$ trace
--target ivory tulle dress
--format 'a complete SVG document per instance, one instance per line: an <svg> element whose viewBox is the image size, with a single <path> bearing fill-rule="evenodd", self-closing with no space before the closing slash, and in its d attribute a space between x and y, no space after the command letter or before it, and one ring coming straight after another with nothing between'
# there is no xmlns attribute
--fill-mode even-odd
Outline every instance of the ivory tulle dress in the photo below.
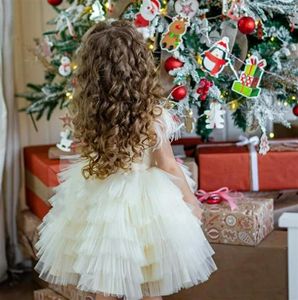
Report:
<svg viewBox="0 0 298 300"><path fill-rule="evenodd" d="M155 166L151 156L152 150L146 150L142 163L134 163L132 171L126 172L120 171L103 180L97 179L84 179L81 172L82 167L86 162L79 160L73 163L59 174L61 181L54 196L49 200L52 207L38 228L40 236L35 246L38 260L34 268L45 281L61 285L71 284L82 290L102 294L108 296L123 297L128 300L138 300L145 296L152 297L173 294L183 288L187 288L207 280L211 273L217 269L212 257L214 253L201 228L201 222L192 212L192 208L183 200L183 196L175 181L174 177ZM168 111L164 110L162 117L155 125L160 141L171 136L176 127ZM190 185L192 181L183 167L187 179Z"/></svg>

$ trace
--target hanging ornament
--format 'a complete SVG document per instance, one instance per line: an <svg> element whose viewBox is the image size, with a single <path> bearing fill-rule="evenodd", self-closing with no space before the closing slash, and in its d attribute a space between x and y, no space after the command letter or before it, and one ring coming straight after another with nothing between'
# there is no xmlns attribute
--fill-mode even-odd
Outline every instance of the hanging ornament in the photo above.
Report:
<svg viewBox="0 0 298 300"><path fill-rule="evenodd" d="M290 20L291 29L292 33L295 29L298 29L298 7L296 7L295 11L293 13L289 18Z"/></svg>
<svg viewBox="0 0 298 300"><path fill-rule="evenodd" d="M161 49L165 50L169 52L172 52L179 48L181 43L182 43L182 38L186 31L188 26L189 26L189 20L188 18L184 18L180 16L175 16L172 20L172 21L167 30L162 36L160 46L161 44Z"/></svg>
<svg viewBox="0 0 298 300"><path fill-rule="evenodd" d="M175 3L175 10L178 15L182 15L181 16L190 18L194 17L199 8L199 4L197 0L177 0Z"/></svg>
<svg viewBox="0 0 298 300"><path fill-rule="evenodd" d="M185 98L187 94L187 88L185 86L181 85L178 85L174 86L171 92L171 96L173 97L175 101L179 101Z"/></svg>
<svg viewBox="0 0 298 300"><path fill-rule="evenodd" d="M164 64L165 70L168 72L175 69L180 68L184 65L184 62L182 62L178 59L172 56L168 58L167 58Z"/></svg>
<svg viewBox="0 0 298 300"><path fill-rule="evenodd" d="M222 108L222 106L219 102L215 101L213 101L210 105L210 109L205 111L204 110L204 115L206 115L206 128L209 129L216 129L214 128L220 129L224 128L224 118L225 112Z"/></svg>
<svg viewBox="0 0 298 300"><path fill-rule="evenodd" d="M71 150L71 146L73 142L73 141L71 137L72 133L70 129L66 129L65 131L60 132L60 136L61 138L60 143L56 144L57 148L59 148L61 150L66 152L70 152Z"/></svg>
<svg viewBox="0 0 298 300"><path fill-rule="evenodd" d="M266 134L264 133L263 133L261 138L260 140L259 149L259 153L263 155L267 154L269 152L270 148L268 138Z"/></svg>
<svg viewBox="0 0 298 300"><path fill-rule="evenodd" d="M157 0L143 0L139 11L136 15L134 22L135 26L139 28L148 27L150 26L150 22L160 13L160 2Z"/></svg>
<svg viewBox="0 0 298 300"><path fill-rule="evenodd" d="M205 101L207 98L208 93L210 88L211 87L213 86L213 82L208 80L204 78L200 80L198 88L196 92L200 95L200 97L199 95L201 101Z"/></svg>
<svg viewBox="0 0 298 300"><path fill-rule="evenodd" d="M233 112L235 112L240 106L240 104L238 100L234 100L228 103L229 109Z"/></svg>
<svg viewBox="0 0 298 300"><path fill-rule="evenodd" d="M72 128L72 119L68 114L67 112L64 116L58 118L61 120L63 124L63 128L68 127Z"/></svg>
<svg viewBox="0 0 298 300"><path fill-rule="evenodd" d="M293 108L293 114L298 117L298 104L296 104Z"/></svg>
<svg viewBox="0 0 298 300"><path fill-rule="evenodd" d="M102 6L99 0L97 0L93 3L92 8L92 12L90 16L90 20L96 22L94 23L99 23L97 22L105 20L105 14Z"/></svg>
<svg viewBox="0 0 298 300"><path fill-rule="evenodd" d="M60 75L64 77L68 76L70 75L72 70L71 67L71 62L69 58L65 56L64 55L61 59L61 65L60 65L58 70Z"/></svg>
<svg viewBox="0 0 298 300"><path fill-rule="evenodd" d="M225 4L224 2L223 8L226 12L223 11L223 14L227 16L232 20L237 21L241 18L244 8L245 4L243 0L232 0L232 2L230 8L228 8L229 3L226 2L230 2L228 0L224 0Z"/></svg>
<svg viewBox="0 0 298 300"><path fill-rule="evenodd" d="M257 24L257 36L259 40L262 40L264 36L264 32L263 25L261 20L259 20Z"/></svg>
<svg viewBox="0 0 298 300"><path fill-rule="evenodd" d="M264 73L264 69L266 65L267 64L265 59L263 59L259 60L258 57L254 56L250 56L246 61L246 65L244 71L241 73L240 80L234 81L232 88L233 91L239 94L248 98L253 98L259 96L261 90L259 87L262 77Z"/></svg>
<svg viewBox="0 0 298 300"><path fill-rule="evenodd" d="M184 111L184 123L186 131L186 132L190 133L194 131L195 127L195 118L193 117L193 113L192 109L188 108L185 108Z"/></svg>
<svg viewBox="0 0 298 300"><path fill-rule="evenodd" d="M256 26L255 21L252 17L246 16L242 17L241 17L238 22L238 28L240 32L247 35L248 34L250 34L254 32Z"/></svg>
<svg viewBox="0 0 298 300"><path fill-rule="evenodd" d="M57 6L61 4L63 1L64 0L47 0L49 4L53 6Z"/></svg>
<svg viewBox="0 0 298 300"><path fill-rule="evenodd" d="M218 77L218 75L222 72L224 68L230 61L229 56L228 58L229 48L229 38L224 36L221 40L214 44L211 48L207 50L201 55L203 59L202 64L203 69L208 72L211 76Z"/></svg>

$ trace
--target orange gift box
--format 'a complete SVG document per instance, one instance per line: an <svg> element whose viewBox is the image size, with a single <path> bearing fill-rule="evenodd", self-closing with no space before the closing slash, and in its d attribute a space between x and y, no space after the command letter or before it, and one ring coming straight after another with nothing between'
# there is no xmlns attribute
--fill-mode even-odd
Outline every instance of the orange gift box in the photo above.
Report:
<svg viewBox="0 0 298 300"><path fill-rule="evenodd" d="M183 146L185 154L188 157L194 157L195 155L196 148L198 144L202 144L202 142L201 138L197 137L185 137L181 138L177 139L179 140L175 140L170 143L174 146L179 145Z"/></svg>
<svg viewBox="0 0 298 300"><path fill-rule="evenodd" d="M243 191L252 191L252 177L251 156L248 146L233 146L232 143L218 143L216 144L205 145L202 147L198 146L196 156L199 172L199 188L208 191L216 190L223 187L227 187L232 190ZM293 189L298 189L298 147L287 149L287 147L279 148L272 146L272 150L265 155L257 153L258 183L260 191L267 191Z"/></svg>
<svg viewBox="0 0 298 300"><path fill-rule="evenodd" d="M24 148L25 175L26 189L26 202L31 211L39 218L42 219L46 215L49 210L51 206L48 200L53 194L52 188L58 185L59 181L58 182L57 174L61 169L67 165L67 161L62 161L58 159L49 159L48 154L49 148L53 145L42 145L38 146L29 146Z"/></svg>

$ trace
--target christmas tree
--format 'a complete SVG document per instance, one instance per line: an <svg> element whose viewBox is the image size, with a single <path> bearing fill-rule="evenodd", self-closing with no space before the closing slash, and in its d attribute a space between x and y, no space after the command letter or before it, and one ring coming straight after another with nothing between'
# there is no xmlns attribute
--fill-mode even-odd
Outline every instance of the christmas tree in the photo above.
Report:
<svg viewBox="0 0 298 300"><path fill-rule="evenodd" d="M236 126L250 132L260 128L263 133L263 141L266 140L266 125L268 121L282 122L285 126L290 126L285 117L286 106L292 106L294 115L298 116L298 5L295 0L200 0L172 0L168 1L154 0L132 1L66 0L47 0L57 12L56 18L50 21L53 26L53 31L45 32L42 39L36 40L36 55L45 67L45 79L43 84L28 84L29 92L19 95L28 99L29 105L24 110L39 120L45 113L50 120L51 113L58 107L62 108L70 104L75 86L75 71L77 67L74 57L84 33L95 23L115 16L114 12L121 6L121 12L115 18L130 19L148 42L148 51L152 51L161 70L161 78L169 104L175 109L177 116L185 121L185 129L190 132L195 130L205 140L213 129L224 127L224 114L226 110L232 111Z"/></svg>

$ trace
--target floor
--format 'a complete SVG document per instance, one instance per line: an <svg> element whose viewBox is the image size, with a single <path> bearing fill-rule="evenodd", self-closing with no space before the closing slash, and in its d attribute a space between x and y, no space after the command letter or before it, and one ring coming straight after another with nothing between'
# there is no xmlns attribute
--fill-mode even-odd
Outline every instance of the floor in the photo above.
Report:
<svg viewBox="0 0 298 300"><path fill-rule="evenodd" d="M3 300L33 300L33 292L34 290L39 288L33 280L32 273L33 272L26 272L26 273L18 275L13 278L10 277L6 282L0 283L0 299Z"/></svg>

